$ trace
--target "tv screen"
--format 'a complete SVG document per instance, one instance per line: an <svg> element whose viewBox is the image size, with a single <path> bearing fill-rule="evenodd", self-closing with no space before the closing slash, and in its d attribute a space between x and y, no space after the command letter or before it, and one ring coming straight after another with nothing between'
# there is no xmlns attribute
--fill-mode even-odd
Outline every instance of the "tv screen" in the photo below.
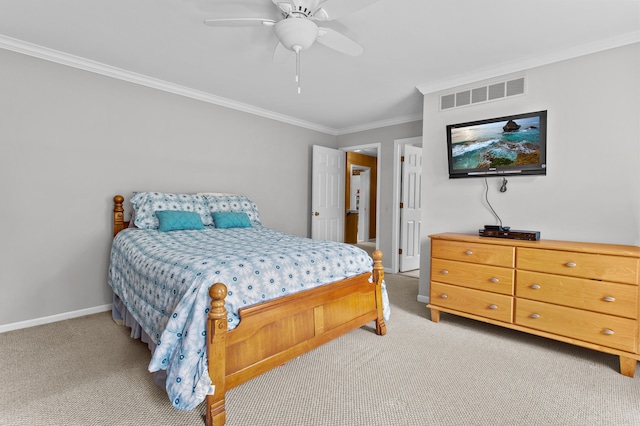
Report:
<svg viewBox="0 0 640 426"><path fill-rule="evenodd" d="M448 125L447 129L447 138L449 169L449 178L478 177L485 177L495 175L546 175L546 125L547 111L539 111L484 120Z"/></svg>

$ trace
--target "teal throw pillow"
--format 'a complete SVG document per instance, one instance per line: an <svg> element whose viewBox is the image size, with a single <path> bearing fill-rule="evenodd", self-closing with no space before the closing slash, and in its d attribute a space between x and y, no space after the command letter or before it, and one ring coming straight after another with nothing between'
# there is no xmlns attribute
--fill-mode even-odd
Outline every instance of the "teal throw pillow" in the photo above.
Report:
<svg viewBox="0 0 640 426"><path fill-rule="evenodd" d="M188 211L160 210L155 212L158 218L159 222L158 230L162 232L177 230L189 230L196 229L194 230L205 229L199 213Z"/></svg>
<svg viewBox="0 0 640 426"><path fill-rule="evenodd" d="M214 222L216 228L226 229L227 228L243 228L252 227L250 220L247 214L243 212L214 212L212 214Z"/></svg>

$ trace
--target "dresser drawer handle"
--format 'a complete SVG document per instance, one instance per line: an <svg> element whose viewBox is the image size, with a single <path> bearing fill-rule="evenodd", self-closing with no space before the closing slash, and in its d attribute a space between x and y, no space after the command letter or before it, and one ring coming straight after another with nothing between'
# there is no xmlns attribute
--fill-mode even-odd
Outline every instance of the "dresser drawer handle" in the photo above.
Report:
<svg viewBox="0 0 640 426"><path fill-rule="evenodd" d="M574 262L567 262L565 265L565 266L570 267L572 268L577 266L578 265Z"/></svg>
<svg viewBox="0 0 640 426"><path fill-rule="evenodd" d="M470 250L466 250L465 253L467 255L471 255L474 253Z"/></svg>
<svg viewBox="0 0 640 426"><path fill-rule="evenodd" d="M498 306L494 304L490 304L492 305L489 305L489 308L493 310L499 309L498 308Z"/></svg>
<svg viewBox="0 0 640 426"><path fill-rule="evenodd" d="M537 319L540 318L540 315L536 313L533 313L528 316L533 319Z"/></svg>
<svg viewBox="0 0 640 426"><path fill-rule="evenodd" d="M440 295L441 298L446 299L448 298L448 295L443 293L443 294Z"/></svg>
<svg viewBox="0 0 640 426"><path fill-rule="evenodd" d="M606 335L611 335L615 334L614 330L609 329L605 329L601 332Z"/></svg>
<svg viewBox="0 0 640 426"><path fill-rule="evenodd" d="M449 272L448 270L444 269L440 271L442 274L448 274Z"/></svg>
<svg viewBox="0 0 640 426"><path fill-rule="evenodd" d="M613 302L617 299L614 298L616 297L607 296L603 297L603 300L607 302Z"/></svg>
<svg viewBox="0 0 640 426"><path fill-rule="evenodd" d="M532 289L536 290L541 288L541 286L537 284L533 284L529 287Z"/></svg>
<svg viewBox="0 0 640 426"><path fill-rule="evenodd" d="M495 277L494 277L489 280L493 283L498 283L499 281L499 279Z"/></svg>

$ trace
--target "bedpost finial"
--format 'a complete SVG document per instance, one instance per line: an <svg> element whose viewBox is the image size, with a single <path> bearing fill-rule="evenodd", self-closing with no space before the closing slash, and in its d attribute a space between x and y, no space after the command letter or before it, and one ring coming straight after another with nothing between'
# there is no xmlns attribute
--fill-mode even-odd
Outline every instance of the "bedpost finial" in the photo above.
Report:
<svg viewBox="0 0 640 426"><path fill-rule="evenodd" d="M209 289L209 295L211 299L211 308L209 312L209 317L212 319L219 319L226 318L225 300L224 300L227 294L227 288L224 284L220 283L214 283Z"/></svg>
<svg viewBox="0 0 640 426"><path fill-rule="evenodd" d="M224 300L227 294L227 286L221 283L214 283L209 289L209 294L212 300Z"/></svg>
<svg viewBox="0 0 640 426"><path fill-rule="evenodd" d="M375 250L372 254L372 257L374 262L373 267L374 273L379 271L381 274L384 269L382 262L383 253L379 250Z"/></svg>
<svg viewBox="0 0 640 426"><path fill-rule="evenodd" d="M114 203L113 214L113 236L115 237L121 230L125 228L124 215L124 209L123 207L124 197L120 195L113 196Z"/></svg>
<svg viewBox="0 0 640 426"><path fill-rule="evenodd" d="M372 273L374 282L378 285L381 285L384 278L384 267L382 263L382 259L383 255L382 251L378 250L375 250L372 255L374 262L373 269Z"/></svg>

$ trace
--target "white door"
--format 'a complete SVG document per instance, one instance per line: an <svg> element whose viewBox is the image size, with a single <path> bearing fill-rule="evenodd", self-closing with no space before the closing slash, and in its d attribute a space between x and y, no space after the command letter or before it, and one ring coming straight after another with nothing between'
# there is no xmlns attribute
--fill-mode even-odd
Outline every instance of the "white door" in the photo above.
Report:
<svg viewBox="0 0 640 426"><path fill-rule="evenodd" d="M420 265L420 236L421 214L421 183L422 161L422 148L408 145L405 145L402 165L401 182L400 236L400 245L401 251L399 260L399 268L401 272L419 269Z"/></svg>
<svg viewBox="0 0 640 426"><path fill-rule="evenodd" d="M344 151L313 145L312 181L312 239L337 241L344 242L345 190L345 179L346 155Z"/></svg>

